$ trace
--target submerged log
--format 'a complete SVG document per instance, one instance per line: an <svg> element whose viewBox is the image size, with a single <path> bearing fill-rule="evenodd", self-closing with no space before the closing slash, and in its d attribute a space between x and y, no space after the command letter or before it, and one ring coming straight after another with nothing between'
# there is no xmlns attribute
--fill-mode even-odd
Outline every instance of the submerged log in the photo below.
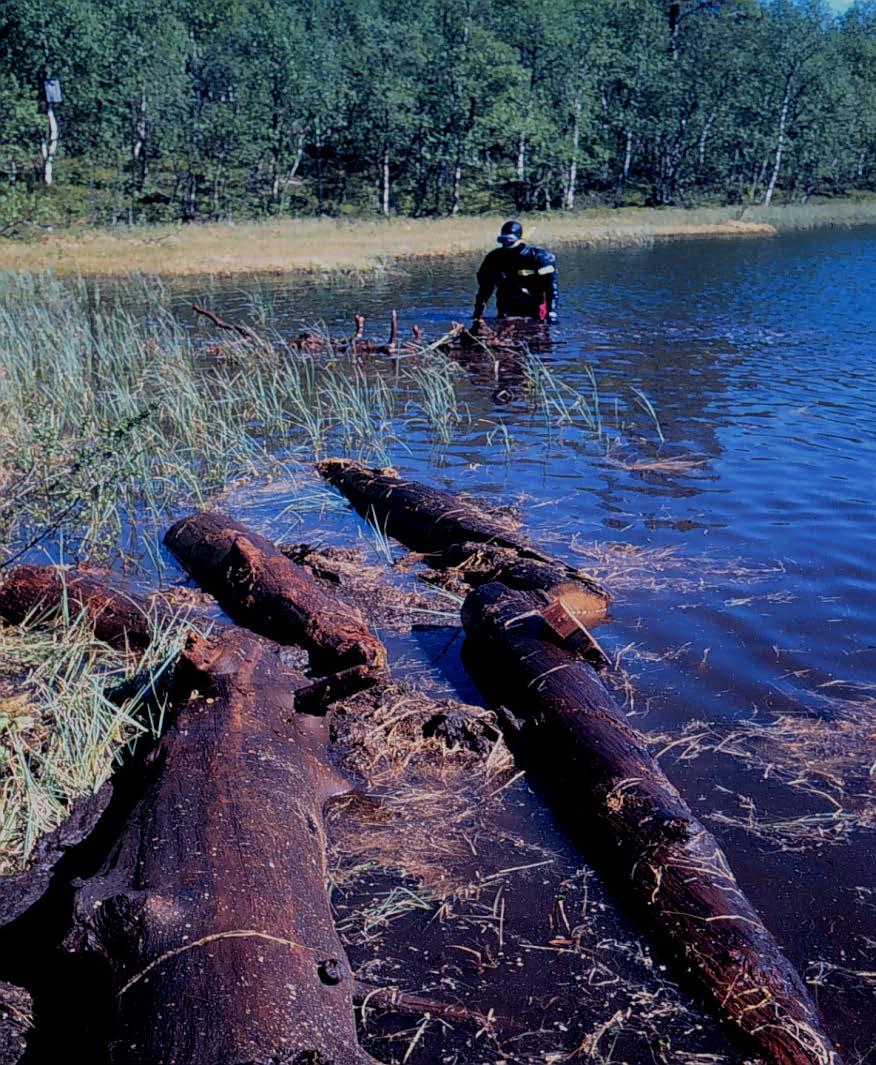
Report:
<svg viewBox="0 0 876 1065"><path fill-rule="evenodd" d="M381 641L371 632L357 610L318 584L303 568L290 560L268 539L221 513L199 513L181 520L170 529L165 538L166 545L187 572L235 619L254 631L282 643L301 642L311 653L311 662L317 671L327 673L362 665L377 673L384 669L387 657Z"/></svg>
<svg viewBox="0 0 876 1065"><path fill-rule="evenodd" d="M110 1060L127 1065L267 1065L281 1061L333 1062L337 1065L361 1065L372 1060L358 1047L352 1005L353 980L326 898L322 808L329 796L346 791L346 782L328 767L326 719L295 712L295 691L308 681L285 664L283 648L239 630L229 630L216 640L192 635L175 676L177 715L160 745L156 776L128 822L113 853L97 875L77 885L69 949L102 953L111 969L117 1001Z"/></svg>
<svg viewBox="0 0 876 1065"><path fill-rule="evenodd" d="M542 597L491 583L470 593L463 606L467 663L486 693L505 705L517 719L518 747L536 770L541 766L571 817L583 821L581 834L592 837L595 824L607 868L620 877L634 905L666 945L681 958L690 976L769 1065L838 1065L839 1059L804 985L739 886L718 843L696 817L647 750L593 670L561 642L541 618Z"/></svg>
<svg viewBox="0 0 876 1065"><path fill-rule="evenodd" d="M345 495L359 513L409 548L426 554L431 564L441 568L454 568L471 585L498 580L514 588L568 591L570 585L593 598L590 607L594 618L602 615L610 596L591 576L538 549L508 522L497 518L457 495L399 476L395 471L369 468L352 460L333 458L317 463L318 472Z"/></svg>
<svg viewBox="0 0 876 1065"><path fill-rule="evenodd" d="M205 317L220 329L237 333L243 339L264 349L270 349L270 344L253 331L249 326L239 323L226 321L209 309L192 303L192 310L197 314Z"/></svg>

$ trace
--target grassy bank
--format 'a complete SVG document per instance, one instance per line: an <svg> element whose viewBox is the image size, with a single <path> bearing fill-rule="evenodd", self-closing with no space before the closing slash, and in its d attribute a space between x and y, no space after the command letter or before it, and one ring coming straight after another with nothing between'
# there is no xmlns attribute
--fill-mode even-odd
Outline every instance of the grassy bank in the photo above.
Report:
<svg viewBox="0 0 876 1065"><path fill-rule="evenodd" d="M397 219L390 221L342 221L327 219L286 219L274 222L126 228L45 233L31 242L0 240L0 264L6 269L106 275L136 272L165 275L230 274L256 272L366 271L397 260L481 251L492 246L501 218L488 216L437 219ZM743 213L739 208L596 209L570 213L532 215L524 219L528 240L552 246L569 243L594 245L647 244L657 239L713 236L772 235L782 231L820 226L876 223L876 200L858 199L800 206L746 209Z"/></svg>

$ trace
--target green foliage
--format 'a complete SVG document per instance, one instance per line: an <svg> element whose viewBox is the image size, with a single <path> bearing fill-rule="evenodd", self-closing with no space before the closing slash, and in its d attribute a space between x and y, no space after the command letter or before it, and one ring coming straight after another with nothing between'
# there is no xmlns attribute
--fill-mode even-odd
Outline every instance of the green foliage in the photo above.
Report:
<svg viewBox="0 0 876 1065"><path fill-rule="evenodd" d="M658 204L786 200L873 186L876 149L876 3L860 0L838 18L819 0L558 0L550 6L531 0L328 0L164 0L118 0L0 0L0 220L118 222L218 219L297 213L452 213L458 210L557 208L594 200ZM65 98L55 109L61 132L52 190L42 186L47 125L41 83L48 75L59 76Z"/></svg>

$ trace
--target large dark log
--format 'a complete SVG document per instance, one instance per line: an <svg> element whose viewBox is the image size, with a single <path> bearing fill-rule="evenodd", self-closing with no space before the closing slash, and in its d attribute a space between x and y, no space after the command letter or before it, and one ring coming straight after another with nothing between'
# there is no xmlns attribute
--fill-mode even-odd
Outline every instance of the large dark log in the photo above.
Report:
<svg viewBox="0 0 876 1065"><path fill-rule="evenodd" d="M508 522L495 518L461 497L400 476L392 470L372 469L351 460L334 458L317 463L318 472L345 495L360 514L411 549L427 554L434 565L457 568L470 585L500 580L512 587L550 589L572 583L594 597L594 614L610 599L608 593L589 575L537 549Z"/></svg>
<svg viewBox="0 0 876 1065"><path fill-rule="evenodd" d="M273 1065L278 1062L331 1062L337 1065L359 1065L372 1060L357 1046L350 969L333 923L325 889L323 806L328 797L346 790L346 782L328 767L326 719L295 713L294 691L309 682L285 664L283 648L239 630L229 630L216 640L192 635L175 677L177 714L160 746L157 774L100 873L77 886L70 949L101 952L111 967L117 1002L110 1060L125 1065Z"/></svg>
<svg viewBox="0 0 876 1065"><path fill-rule="evenodd" d="M593 850L623 882L635 907L669 948L682 958L687 971L713 1001L722 1017L731 1021L769 1065L837 1065L839 1059L821 1024L815 1007L799 977L740 888L719 845L699 821L649 753L593 670L558 640L540 616L544 598L536 593L515 592L495 582L471 592L463 605L467 663L489 696L503 703L521 722L518 748L533 767L545 769L571 820L582 822L581 835L597 839Z"/></svg>
<svg viewBox="0 0 876 1065"><path fill-rule="evenodd" d="M35 618L57 610L66 599L68 612L74 616L82 611L86 614L96 636L115 647L145 650L155 629L150 623L150 608L143 600L106 587L94 578L57 567L21 565L7 575L0 589L0 617L12 624L19 624L31 617Z"/></svg>
<svg viewBox="0 0 876 1065"><path fill-rule="evenodd" d="M311 661L316 671L329 673L361 664L376 672L385 668L386 654L382 644L369 629L357 610L318 584L303 568L290 560L269 540L221 513L198 513L176 523L165 536L166 545L189 574L222 605L233 618L255 631L281 643L301 642L311 653Z"/></svg>
<svg viewBox="0 0 876 1065"><path fill-rule="evenodd" d="M287 665L283 647L248 632L223 626L208 637L192 634L173 672L171 724L154 757L154 777L99 874L77 885L70 949L103 954L110 966L117 997L111 1059L125 1065L270 1065L280 1062L361 1064L372 1061L357 1045L349 965L333 925L326 892L322 809L327 797L347 790L347 782L329 765L326 718L301 712L360 683L361 666L314 683ZM104 587L92 579L50 567L18 567L0 589L0 613L11 621L50 616L64 600L85 612L105 640L120 647L145 646L151 626L146 603ZM41 868L31 903L44 890L50 876ZM30 870L16 890L35 886Z"/></svg>

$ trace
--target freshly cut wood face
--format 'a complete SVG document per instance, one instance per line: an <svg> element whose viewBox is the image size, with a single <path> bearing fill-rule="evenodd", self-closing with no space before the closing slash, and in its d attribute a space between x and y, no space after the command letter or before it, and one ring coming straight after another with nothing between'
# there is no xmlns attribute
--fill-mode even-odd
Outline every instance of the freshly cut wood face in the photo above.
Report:
<svg viewBox="0 0 876 1065"><path fill-rule="evenodd" d="M551 600L540 613L543 620L569 647L592 659L596 659L600 665L608 665L609 659L598 642L589 630L588 626L598 624L606 619L606 603L603 599L572 584L566 588L560 587L550 592Z"/></svg>

